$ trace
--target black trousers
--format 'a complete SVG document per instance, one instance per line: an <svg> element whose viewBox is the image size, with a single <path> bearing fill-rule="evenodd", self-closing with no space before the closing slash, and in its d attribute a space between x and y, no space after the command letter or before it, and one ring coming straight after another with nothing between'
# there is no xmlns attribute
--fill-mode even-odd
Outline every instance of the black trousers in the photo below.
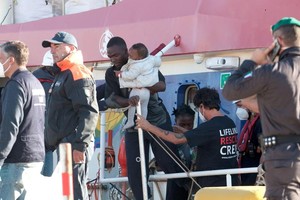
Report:
<svg viewBox="0 0 300 200"><path fill-rule="evenodd" d="M264 165L265 171L266 193L265 194L268 200L299 200L300 198L300 143L286 143L267 148L264 155L265 157Z"/></svg>
<svg viewBox="0 0 300 200"><path fill-rule="evenodd" d="M143 200L143 190L141 174L140 157L138 134L137 132L125 132L125 142L127 163L127 167L129 184L133 192L135 199L139 200ZM150 144L158 165L166 173L170 173L183 172L179 166L172 159L159 145L149 134L144 132L144 141L146 168L147 180L149 176L148 160L149 162L149 146ZM182 186L188 181L185 179L169 179L167 183L167 194L166 199L169 200L182 200L187 199L188 193ZM178 160L178 151L176 145L168 142L164 141L169 148L174 152ZM148 187L148 198L152 197L151 196L149 186Z"/></svg>

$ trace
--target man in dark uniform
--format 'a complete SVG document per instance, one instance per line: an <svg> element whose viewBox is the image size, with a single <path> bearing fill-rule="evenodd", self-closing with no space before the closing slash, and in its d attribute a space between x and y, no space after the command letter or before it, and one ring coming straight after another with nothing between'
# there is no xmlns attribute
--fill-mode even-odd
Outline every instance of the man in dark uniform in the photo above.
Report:
<svg viewBox="0 0 300 200"><path fill-rule="evenodd" d="M254 52L250 60L245 60L241 65L229 78L223 90L224 97L230 100L242 99L256 94L261 121L264 139L263 144L265 147L264 161L266 188L265 196L270 200L279 200L284 199L293 200L300 199L300 107L300 21L294 18L285 17L272 26L272 35L275 41L271 46L263 50L259 49ZM279 62L269 63L269 56L275 46L276 41L279 45L277 54Z"/></svg>

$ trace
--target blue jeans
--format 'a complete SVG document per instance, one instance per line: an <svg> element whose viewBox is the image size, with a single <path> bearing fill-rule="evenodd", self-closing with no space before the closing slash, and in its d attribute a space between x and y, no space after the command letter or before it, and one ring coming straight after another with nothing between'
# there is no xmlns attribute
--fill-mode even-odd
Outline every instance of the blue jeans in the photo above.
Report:
<svg viewBox="0 0 300 200"><path fill-rule="evenodd" d="M31 187L33 178L40 176L41 171L43 164L42 162L38 162L34 163L4 163L1 168L0 171L0 200L24 200L28 194L30 197L30 194L36 192L35 188Z"/></svg>

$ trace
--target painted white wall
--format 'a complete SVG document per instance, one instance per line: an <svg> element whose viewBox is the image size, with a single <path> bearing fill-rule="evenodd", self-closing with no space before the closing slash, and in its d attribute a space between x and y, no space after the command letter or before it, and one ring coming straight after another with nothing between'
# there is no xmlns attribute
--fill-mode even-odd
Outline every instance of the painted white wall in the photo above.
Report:
<svg viewBox="0 0 300 200"><path fill-rule="evenodd" d="M45 0L19 0L14 3L13 4L13 0L2 0L0 8L0 23L3 21L2 25L7 24L19 23L23 23L51 17L63 14L62 9L65 9L65 14L72 14L86 11L99 8L110 6L112 5L113 0L48 0L47 6ZM4 21L3 20L6 14L10 7L12 5L12 9L10 10L8 15ZM62 5L63 2L65 2L64 7ZM121 0L116 1L120 2Z"/></svg>
<svg viewBox="0 0 300 200"><path fill-rule="evenodd" d="M45 2L46 1L38 0L29 0L31 1L25 0L18 0L17 3L14 4L14 11L15 23L22 23L37 20L45 18L53 17L52 8L52 6L49 2L47 6Z"/></svg>
<svg viewBox="0 0 300 200"><path fill-rule="evenodd" d="M104 7L109 6L112 4L113 0L67 0L65 4L65 14L71 14L78 13L86 11L95 9Z"/></svg>
<svg viewBox="0 0 300 200"><path fill-rule="evenodd" d="M88 11L90 7L90 1L88 0L68 0L65 4L65 12L66 16L68 14L80 13L81 12Z"/></svg>

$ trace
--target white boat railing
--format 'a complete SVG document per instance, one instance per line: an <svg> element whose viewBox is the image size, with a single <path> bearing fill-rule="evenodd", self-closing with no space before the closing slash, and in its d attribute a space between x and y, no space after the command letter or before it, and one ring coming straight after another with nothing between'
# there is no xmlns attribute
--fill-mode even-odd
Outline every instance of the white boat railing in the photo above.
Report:
<svg viewBox="0 0 300 200"><path fill-rule="evenodd" d="M159 181L163 181L168 179L179 178L196 177L209 176L222 175L226 175L231 178L232 173L233 174L240 174L253 173L257 173L258 171L257 167L253 167L249 168L242 168L224 169L218 170L198 171L194 171L187 173L181 172L183 173L177 173L150 175L149 177L149 181L154 181L152 182ZM99 182L102 183L113 183L124 182L128 181L128 177L120 177L110 178L100 177ZM231 186L231 185L228 180L227 182L227 186Z"/></svg>

